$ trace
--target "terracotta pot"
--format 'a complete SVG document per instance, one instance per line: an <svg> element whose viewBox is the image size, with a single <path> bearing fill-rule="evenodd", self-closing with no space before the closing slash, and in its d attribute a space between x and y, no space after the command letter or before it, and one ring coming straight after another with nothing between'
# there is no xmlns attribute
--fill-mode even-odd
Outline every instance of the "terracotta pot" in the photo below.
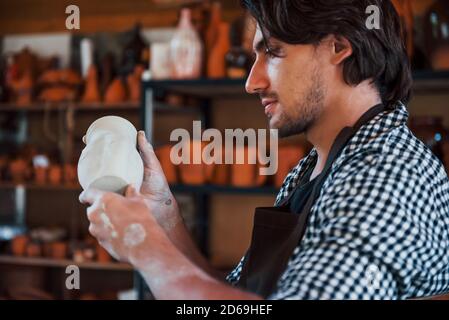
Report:
<svg viewBox="0 0 449 320"><path fill-rule="evenodd" d="M45 89L40 93L39 98L40 101L51 102L74 101L76 97L76 92L74 89L66 87L67 86L55 86L57 87L53 87Z"/></svg>
<svg viewBox="0 0 449 320"><path fill-rule="evenodd" d="M97 68L93 65L92 64L89 68L86 81L84 94L83 95L82 102L87 103L97 103L101 101L100 89L99 88L98 77Z"/></svg>
<svg viewBox="0 0 449 320"><path fill-rule="evenodd" d="M99 119L92 123L88 129L86 135L86 146L83 150L78 163L78 178L80 183L84 190L91 187L110 192L122 193L128 184L133 184L139 190L143 179L143 164L142 159L138 152L136 147L137 139L137 131L133 124L123 118L115 116L107 116Z"/></svg>
<svg viewBox="0 0 449 320"><path fill-rule="evenodd" d="M10 174L14 183L22 183L28 178L29 172L30 169L26 160L20 158L10 162L9 167Z"/></svg>
<svg viewBox="0 0 449 320"><path fill-rule="evenodd" d="M290 145L288 146L280 146L278 152L278 169L275 175L274 179L274 183L276 187L281 187L285 178L290 171L298 164L299 160L305 156L305 151L303 147L299 146Z"/></svg>
<svg viewBox="0 0 449 320"><path fill-rule="evenodd" d="M203 149L207 144L200 141L190 141L188 146L186 146L186 150L190 148L190 164L181 164L179 165L181 181L185 184L192 185L199 185L204 184L210 181L213 175L214 168L213 164L208 165L203 162L201 158L201 164L193 164L194 159L193 154L195 152L203 152Z"/></svg>
<svg viewBox="0 0 449 320"><path fill-rule="evenodd" d="M76 184L77 182L77 170L75 165L73 164L64 164L63 169L63 179L65 184L70 184L68 185Z"/></svg>
<svg viewBox="0 0 449 320"><path fill-rule="evenodd" d="M129 96L129 100L133 102L139 102L141 98L141 84L142 74L144 70L142 66L136 66L133 73L129 75L128 74L127 81Z"/></svg>
<svg viewBox="0 0 449 320"><path fill-rule="evenodd" d="M61 166L57 165L50 165L48 172L48 177L49 183L53 185L57 185L61 184L62 180L62 170Z"/></svg>
<svg viewBox="0 0 449 320"><path fill-rule="evenodd" d="M413 55L414 45L414 16L412 8L412 0L392 0L393 4L395 7L400 17L401 21L402 31L403 37L407 50L408 55L411 60Z"/></svg>
<svg viewBox="0 0 449 320"><path fill-rule="evenodd" d="M42 246L37 243L29 243L26 248L26 255L29 257L38 257L42 256Z"/></svg>
<svg viewBox="0 0 449 320"><path fill-rule="evenodd" d="M98 262L103 263L108 263L112 261L112 257L109 254L102 246L97 243L96 248L96 257Z"/></svg>
<svg viewBox="0 0 449 320"><path fill-rule="evenodd" d="M207 69L209 78L221 78L226 77L227 72L226 69L226 60L225 58L230 49L230 45L229 34L230 27L229 23L221 22L219 26L218 36L217 40L210 53L208 57L208 64Z"/></svg>
<svg viewBox="0 0 449 320"><path fill-rule="evenodd" d="M214 177L213 175L212 183L216 185L227 185L229 184L230 176L231 166L226 164L217 164L215 167Z"/></svg>
<svg viewBox="0 0 449 320"><path fill-rule="evenodd" d="M39 185L45 185L47 181L47 175L48 169L44 167L35 167L34 170L34 182Z"/></svg>
<svg viewBox="0 0 449 320"><path fill-rule="evenodd" d="M126 91L122 81L120 78L116 78L108 87L105 94L104 101L106 103L112 104L117 103L124 102L126 99Z"/></svg>
<svg viewBox="0 0 449 320"><path fill-rule="evenodd" d="M67 256L67 250L68 246L67 243L63 242L55 242L51 243L51 257L54 259L65 259Z"/></svg>
<svg viewBox="0 0 449 320"><path fill-rule="evenodd" d="M28 237L24 235L22 235L14 237L11 243L11 249L14 256L23 256L25 255L27 246L29 242L29 238Z"/></svg>
<svg viewBox="0 0 449 320"><path fill-rule="evenodd" d="M257 153L257 148L251 148L245 147L243 148L236 148L234 151L234 161L232 167L231 184L236 187L249 187L256 186L261 181L258 181L258 174ZM256 162L252 163L248 157L251 155L255 155ZM240 157L244 157L244 163L238 163Z"/></svg>
<svg viewBox="0 0 449 320"><path fill-rule="evenodd" d="M157 148L155 151L156 155L158 158L160 162L163 171L166 177L168 183L172 185L177 183L178 179L177 178L177 173L175 165L172 162L170 158L170 154L172 146L171 145L167 145Z"/></svg>

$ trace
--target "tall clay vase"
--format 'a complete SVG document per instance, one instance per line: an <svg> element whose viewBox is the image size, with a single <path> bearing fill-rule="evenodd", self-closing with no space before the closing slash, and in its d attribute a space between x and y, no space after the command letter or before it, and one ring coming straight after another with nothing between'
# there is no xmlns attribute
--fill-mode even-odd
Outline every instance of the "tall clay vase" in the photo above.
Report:
<svg viewBox="0 0 449 320"><path fill-rule="evenodd" d="M413 55L414 47L414 17L412 7L412 0L393 0L392 2L400 17L403 37L406 47L409 58L411 59Z"/></svg>
<svg viewBox="0 0 449 320"><path fill-rule="evenodd" d="M217 40L210 52L208 57L207 74L209 78L222 78L226 76L226 62L225 58L231 47L229 37L230 27L229 23L221 22L219 25Z"/></svg>
<svg viewBox="0 0 449 320"><path fill-rule="evenodd" d="M193 79L201 77L202 57L202 53L203 47L200 38L191 21L191 13L190 9L183 9L181 12L181 19L177 29L170 43L170 56L172 71L172 78L177 79Z"/></svg>
<svg viewBox="0 0 449 320"><path fill-rule="evenodd" d="M139 65L135 67L134 72L127 77L127 81L129 97L129 100L133 102L139 102L141 97L141 79L143 71L144 71L142 66Z"/></svg>
<svg viewBox="0 0 449 320"><path fill-rule="evenodd" d="M83 189L93 188L122 194L128 184L133 184L138 191L141 186L143 178L143 162L136 148L137 132L134 126L127 120L123 118L115 116L107 116L97 120L88 128L85 139L86 143L86 147L82 152L78 165L78 179Z"/></svg>
<svg viewBox="0 0 449 320"><path fill-rule="evenodd" d="M162 169L166 177L168 183L172 185L176 184L178 180L177 178L177 174L176 167L171 160L170 157L171 150L172 146L170 145L166 145L161 147L160 147L155 150L156 155L159 160Z"/></svg>
<svg viewBox="0 0 449 320"><path fill-rule="evenodd" d="M101 101L100 91L99 87L97 69L93 64L89 68L86 81L85 90L82 98L82 102L87 103L97 103Z"/></svg>
<svg viewBox="0 0 449 320"><path fill-rule="evenodd" d="M118 103L123 102L126 100L126 90L121 79L120 78L116 78L109 86L106 91L104 99L105 103L110 104L114 104Z"/></svg>

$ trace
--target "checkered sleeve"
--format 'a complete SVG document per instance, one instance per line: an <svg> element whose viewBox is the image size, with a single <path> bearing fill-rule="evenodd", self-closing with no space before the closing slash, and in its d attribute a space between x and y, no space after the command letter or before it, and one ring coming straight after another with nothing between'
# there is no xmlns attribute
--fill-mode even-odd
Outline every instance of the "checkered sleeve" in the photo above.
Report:
<svg viewBox="0 0 449 320"><path fill-rule="evenodd" d="M280 279L277 290L269 299L401 299L426 295L428 292L410 292L410 284L418 278L423 281L447 267L447 237L435 237L435 235L444 235L445 222L431 219L439 210L434 191L428 188L422 174L416 171L416 164L419 159L408 159L403 161L397 157L365 156L359 158L355 157L332 177L334 180L328 190L323 187L321 201L315 205L320 214L311 215L304 239L291 258L287 270ZM430 292L437 292L447 290L448 284L445 278L440 280ZM429 228L431 222L434 233L422 232ZM440 177L444 179L442 171Z"/></svg>

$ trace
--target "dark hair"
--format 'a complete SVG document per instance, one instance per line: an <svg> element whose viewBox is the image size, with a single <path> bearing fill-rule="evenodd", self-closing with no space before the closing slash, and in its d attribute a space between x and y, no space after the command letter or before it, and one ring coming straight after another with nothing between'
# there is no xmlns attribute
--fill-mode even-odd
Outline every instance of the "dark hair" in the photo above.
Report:
<svg viewBox="0 0 449 320"><path fill-rule="evenodd" d="M289 44L319 44L322 39L331 34L348 39L353 49L353 54L344 61L343 74L345 82L350 85L356 85L368 79L372 79L385 105L391 106L400 101L406 104L410 99L412 83L410 65L402 36L400 18L390 0L241 0L242 4L257 21L266 42L269 36ZM366 12L367 6L376 5L380 10L380 29L368 29L365 24L369 16Z"/></svg>

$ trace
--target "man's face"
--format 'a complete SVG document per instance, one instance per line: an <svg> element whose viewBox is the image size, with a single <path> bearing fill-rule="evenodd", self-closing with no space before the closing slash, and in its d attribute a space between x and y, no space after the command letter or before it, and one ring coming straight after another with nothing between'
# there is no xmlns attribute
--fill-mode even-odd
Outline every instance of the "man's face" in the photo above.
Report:
<svg viewBox="0 0 449 320"><path fill-rule="evenodd" d="M324 100L327 92L323 77L318 50L312 45L290 45L273 38L268 39L268 49L265 45L262 33L258 27L255 36L253 45L256 59L246 84L247 93L258 93L269 121L270 128L279 130L279 136L285 137L306 132L316 121L324 109Z"/></svg>

